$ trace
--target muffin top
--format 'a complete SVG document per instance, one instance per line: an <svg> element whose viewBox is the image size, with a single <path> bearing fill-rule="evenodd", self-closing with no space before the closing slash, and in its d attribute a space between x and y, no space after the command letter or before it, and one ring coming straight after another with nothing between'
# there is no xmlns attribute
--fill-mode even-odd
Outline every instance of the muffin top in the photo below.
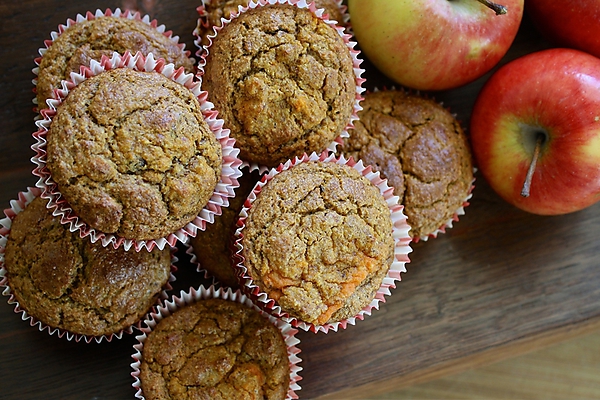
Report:
<svg viewBox="0 0 600 400"><path fill-rule="evenodd" d="M325 162L309 162L299 164L274 176L263 188L249 209L241 240L244 265L255 284L291 316L305 322L317 325L336 322L355 316L373 299L394 258L394 242L389 208L379 189L357 171L349 166Z"/></svg>
<svg viewBox="0 0 600 400"><path fill-rule="evenodd" d="M140 378L143 395L147 399L268 399L285 399L289 387L290 377L289 361L286 344L278 328L255 310L239 303L220 299L206 299L184 306L160 321L148 335L143 345Z"/></svg>
<svg viewBox="0 0 600 400"><path fill-rule="evenodd" d="M189 89L156 72L138 72L124 67L103 72L82 82L73 89L58 107L47 135L47 166L59 190L76 214L92 228L105 233L113 233L128 239L148 240L163 237L181 228L194 219L210 199L221 175L222 153L220 145L204 118L198 101Z"/></svg>
<svg viewBox="0 0 600 400"><path fill-rule="evenodd" d="M114 51L123 54L126 50L134 54L139 51L145 55L152 53L157 58L162 58L178 67L184 67L187 72L194 73L194 62L176 42L162 33L152 26L140 20L113 16L104 16L76 23L68 28L54 40L40 61L36 90L37 101L40 108L47 108L46 100L52 97L52 91L57 88L61 88L61 80L68 79L70 72L78 72L81 65L89 66L90 59L99 60L103 54L110 57Z"/></svg>
<svg viewBox="0 0 600 400"><path fill-rule="evenodd" d="M209 45L208 36L214 34L214 27L221 27L221 18L230 19L232 14L238 13L238 6L247 7L251 0L202 0L202 12L198 21L197 27L195 32L199 38L198 45L205 46ZM315 5L318 9L323 8L329 19L337 21L339 25L343 26L344 20L342 10L337 0L315 0Z"/></svg>
<svg viewBox="0 0 600 400"><path fill-rule="evenodd" d="M37 197L14 219L5 249L5 266L7 273L8 284L22 309L48 326L83 335L98 336L116 333L138 321L154 305L170 275L171 257L169 249L137 252L109 247L80 238L77 233L71 233L46 207L47 200Z"/></svg>
<svg viewBox="0 0 600 400"><path fill-rule="evenodd" d="M359 113L359 121L355 122L349 138L345 138L340 151L371 166L394 187L394 194L400 197L410 228L409 234L414 238L425 237L443 226L463 204L468 195L473 179L473 170L471 153L467 138L460 125L450 112L434 101L400 90L392 90L368 93L361 104L363 108Z"/></svg>
<svg viewBox="0 0 600 400"><path fill-rule="evenodd" d="M221 216L215 216L214 224L207 224L205 231L198 231L197 236L190 239L190 244L199 264L200 268L204 269L211 275L224 285L235 289L239 287L238 280L231 259L231 244L235 226L240 212L246 199L260 178L259 171L255 170L251 172L246 171L238 180L240 187L236 189L235 197L229 200L229 207L223 208Z"/></svg>
<svg viewBox="0 0 600 400"><path fill-rule="evenodd" d="M240 159L265 166L275 166L303 153L320 152L342 133L350 121L353 110L357 83L353 68L353 61L349 48L336 30L307 9L285 4L264 5L244 12L221 29L208 50L202 85L220 115L240 150Z"/></svg>

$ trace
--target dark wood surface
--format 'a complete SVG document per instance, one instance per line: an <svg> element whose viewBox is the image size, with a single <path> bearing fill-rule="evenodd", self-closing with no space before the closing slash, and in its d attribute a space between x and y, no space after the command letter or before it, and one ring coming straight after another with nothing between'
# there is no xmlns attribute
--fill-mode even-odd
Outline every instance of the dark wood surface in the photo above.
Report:
<svg viewBox="0 0 600 400"><path fill-rule="evenodd" d="M513 355L600 327L600 270L599 266L600 204L570 215L555 217L543 217L527 214L503 202L478 175L471 205L453 229L433 240L414 244L408 271L381 309L346 330L327 334L299 333L302 363L300 397L363 398L376 393ZM39 49L57 26L84 11L120 7L136 8L172 30L195 52L192 33L196 23L196 7L200 1L92 1L25 0L0 3L0 204L7 209L10 200L37 181L31 174L33 118L32 68ZM4 296L0 306L0 399L119 399L134 398L130 365L135 339L131 334L119 340L99 343L71 342L39 331L20 319ZM468 124L471 108L488 74L470 85L432 95L451 109L464 124ZM525 18L516 40L501 64L519 56L548 46ZM182 258L176 284L178 290L197 285L200 279ZM365 61L366 88L391 85Z"/></svg>

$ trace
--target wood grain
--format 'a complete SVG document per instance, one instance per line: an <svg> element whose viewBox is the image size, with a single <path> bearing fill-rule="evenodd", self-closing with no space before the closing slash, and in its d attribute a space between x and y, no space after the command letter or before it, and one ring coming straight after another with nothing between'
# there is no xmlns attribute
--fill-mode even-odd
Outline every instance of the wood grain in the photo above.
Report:
<svg viewBox="0 0 600 400"><path fill-rule="evenodd" d="M424 400L428 399L463 400L502 400L509 399L532 400L600 399L600 331L589 335L563 342L547 348L529 353L507 360L409 387L388 392L379 396L369 396L370 400L413 399Z"/></svg>
<svg viewBox="0 0 600 400"><path fill-rule="evenodd" d="M465 214L454 227L436 239L415 244L408 270L388 301L370 316L345 330L327 334L299 333L302 363L301 397L360 398L507 357L556 342L600 327L600 270L596 259L600 249L600 204L570 215L555 217L540 217L524 213L504 203L478 175L473 199ZM36 182L31 173L33 118L32 68L39 49L57 26L80 13L98 8L136 7L173 31L194 51L192 32L195 26L197 1L91 1L25 0L0 4L0 111L1 115L0 202L6 208L10 199ZM0 375L2 379L1 397L7 399L42 398L80 399L85 398L109 399L134 397L130 365L135 340L132 335L107 343L76 343L40 332L21 320L4 300L0 307ZM447 105L466 126L476 95L490 73L469 85L450 91L428 94ZM516 41L501 64L522 55L548 46L525 19ZM174 292L198 285L201 280L182 255ZM367 89L393 86L365 61Z"/></svg>

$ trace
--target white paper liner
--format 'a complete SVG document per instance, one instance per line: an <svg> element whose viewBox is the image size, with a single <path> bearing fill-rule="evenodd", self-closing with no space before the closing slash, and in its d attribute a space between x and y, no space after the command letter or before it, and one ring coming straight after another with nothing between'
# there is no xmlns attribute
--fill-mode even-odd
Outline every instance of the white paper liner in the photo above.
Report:
<svg viewBox="0 0 600 400"><path fill-rule="evenodd" d="M34 88L34 93L37 86L37 79L39 72L39 66L44 55L48 49L52 44L65 30L78 23L91 20L102 17L107 16L119 17L127 19L134 19L142 22L154 28L172 41L183 50L185 56L193 60L190 56L191 52L185 49L185 43L179 43L179 36L173 36L171 31L166 31L165 25L158 25L157 20L151 20L147 14L142 17L140 13L129 10L123 11L117 7L115 10L107 9L104 12L98 9L93 13L89 11L83 15L78 13L74 20L70 18L64 24L60 24L56 31L52 31L50 35L51 39L44 40L44 47L38 50L39 56L34 59L36 67L32 69L35 77L32 81ZM49 107L46 105L40 108L35 96L32 101L36 106L33 110L39 112L41 109ZM36 118L38 120L39 114Z"/></svg>
<svg viewBox="0 0 600 400"><path fill-rule="evenodd" d="M202 274L203 279L208 280L212 280L212 284L217 287L221 285L221 284L207 269L203 269L198 259L190 242L184 244L185 248L185 252L190 258L190 264L196 267L196 271Z"/></svg>
<svg viewBox="0 0 600 400"><path fill-rule="evenodd" d="M353 69L356 81L355 97L352 113L348 122L338 137L332 142L324 150L335 153L338 145L342 143L343 138L349 137L348 130L354 128L354 121L358 120L358 112L363 109L360 103L363 99L362 93L366 90L363 86L365 79L361 77L365 70L360 67L362 60L358 58L360 51L355 49L357 43L352 40L352 35L345 31L344 27L336 25L336 21L329 20L324 17L324 9L317 9L314 2L308 2L305 0L251 0L247 7L238 6L238 12L231 15L229 19L221 18L221 27L214 26L215 34L208 35L209 44L203 47L196 53L200 58L198 65L197 77L201 80L204 73L204 68L213 40L218 34L220 30L232 20L248 10L267 5L280 4L287 4L303 8L307 8L314 14L326 23L334 28L343 39L350 52L353 62ZM254 162L242 161L244 166L248 166L250 171L258 170L262 174L271 168ZM200 46L198 38L195 43Z"/></svg>
<svg viewBox="0 0 600 400"><path fill-rule="evenodd" d="M130 334L133 333L133 327L140 327L143 318L132 325L118 332L97 336L74 333L61 328L51 327L30 314L24 309L20 305L11 289L9 280L7 276L8 272L5 266L5 261L4 257L6 245L10 234L12 223L16 216L25 209L27 205L42 193L42 189L30 187L24 192L19 193L17 199L10 201L10 208L4 210L5 217L0 220L0 287L3 287L2 295L8 296L8 304L14 305L14 312L21 315L21 320L29 322L30 326L36 326L41 331L47 330L49 335L56 334L59 338L66 337L67 340L72 341L79 342L83 340L87 343L94 341L99 343L105 340L109 342L115 339L121 339L124 333ZM162 289L158 301L168 299L167 292L172 289L172 284L176 279L174 274L177 270L176 264L178 260L175 255L177 248L171 248L171 269L168 281Z"/></svg>
<svg viewBox="0 0 600 400"><path fill-rule="evenodd" d="M385 302L385 296L391 295L390 288L396 288L395 282L401 280L401 273L406 272L405 264L410 262L408 255L412 251L410 244L412 240L408 233L410 229L403 211L403 206L398 203L400 197L393 195L393 188L387 184L387 180L381 179L378 172L373 171L371 166L365 166L360 159L357 163L353 158L346 159L343 155L338 156L325 152L320 154L314 153L298 157L270 170L256 185L254 189L248 197L240 214L235 235L235 252L233 256L237 266L241 286L261 308L296 327L316 333L320 331L326 333L330 330L346 329L348 324L355 325L356 320L363 320L366 315L371 315L373 309L379 309L379 302ZM244 263L242 238L245 222L252 204L260 194L261 190L274 176L299 164L313 161L332 162L341 165L347 165L358 171L379 189L389 207L392 224L392 232L395 243L394 253L395 257L381 285L372 301L355 316L342 321L320 325L307 323L289 315L272 299L254 283Z"/></svg>
<svg viewBox="0 0 600 400"><path fill-rule="evenodd" d="M161 320L171 315L178 309L201 300L215 298L236 302L258 311L279 329L287 346L290 370L290 383L286 399L297 399L298 395L294 393L302 388L298 383L302 378L298 373L303 369L298 365L301 361L298 355L301 350L296 346L301 342L295 336L298 331L289 324L266 313L259 308L244 294L239 290L233 291L229 288L217 288L213 286L207 287L201 286L197 288L192 288L187 292L181 291L180 296L175 297L154 309L145 320L141 328L142 334L136 337L139 343L134 345L134 353L132 357L135 361L130 365L134 371L131 374L135 381L132 385L137 391L135 397L139 399L144 399L141 387L141 382L139 377L144 342L149 334Z"/></svg>
<svg viewBox="0 0 600 400"><path fill-rule="evenodd" d="M194 250L190 240L184 244L186 249L185 252L190 258L190 263L196 266L197 272L202 273L204 279L211 280L212 278L213 284L217 287L222 286L226 287L227 285L222 282L207 269L203 267ZM234 225L232 225L232 233L229 239L229 245L231 268L235 270L235 266L231 255L235 250L233 233L233 229ZM236 192L236 196L240 196L240 192ZM238 220L234 220L231 224L235 224ZM244 173L251 173L252 171L248 170Z"/></svg>
<svg viewBox="0 0 600 400"><path fill-rule="evenodd" d="M241 176L239 155L239 149L235 148L235 139L229 137L229 130L223 127L223 120L219 119L212 103L207 101L207 92L200 90L200 82L194 79L194 75L185 73L182 67L175 69L174 65L161 58L155 59L151 52L146 58L139 52L134 55L126 52L123 56L115 52L111 58L103 56L100 62L92 60L90 68L82 67L80 73L71 73L71 80L62 80L63 89L54 90L53 99L48 100L50 108L39 111L43 119L36 121L38 129L33 135L37 142L31 148L37 153L31 160L37 165L32 172L39 178L35 185L43 190L42 197L50 200L49 207L53 209L53 215L60 216L62 224L67 224L72 232L79 230L81 237L89 236L93 243L101 239L103 247L112 244L115 249L122 245L127 251L133 246L137 252L146 247L149 252L156 246L162 250L166 245L175 246L177 241L186 242L189 236L195 236L198 230L204 230L207 222L212 224L215 214L220 215L221 208L229 205L228 199L235 195L234 191L239 185L237 178ZM210 200L197 217L182 228L165 237L149 240L126 239L113 234L101 232L89 226L76 215L59 191L46 165L46 136L57 108L72 89L84 80L108 70L117 68L130 68L138 71L157 72L191 90L198 100L205 119L221 146L223 160L221 176Z"/></svg>

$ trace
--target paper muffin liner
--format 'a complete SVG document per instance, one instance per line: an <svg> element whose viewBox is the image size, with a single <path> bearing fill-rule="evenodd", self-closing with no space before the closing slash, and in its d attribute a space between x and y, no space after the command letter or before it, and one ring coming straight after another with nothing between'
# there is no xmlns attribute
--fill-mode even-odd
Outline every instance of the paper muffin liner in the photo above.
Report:
<svg viewBox="0 0 600 400"><path fill-rule="evenodd" d="M111 58L103 56L100 62L92 60L89 68L82 66L81 73L71 73L71 80L62 80L63 89L54 90L53 99L48 100L50 108L39 111L43 119L36 121L38 129L33 135L36 141L32 148L37 154L31 159L36 166L32 173L39 178L35 186L43 190L41 196L50 200L49 204L54 216L60 216L62 224L67 224L72 232L79 231L81 237L89 236L93 243L100 240L103 246L113 245L114 249L122 245L127 251L133 246L137 252L144 248L150 251L156 246L162 250L166 245L175 246L177 241L185 242L189 236L195 236L198 230L204 230L207 222L212 224L215 214L219 216L222 207L229 206L228 198L235 196L234 189L239 186L237 178L241 176L239 155L239 149L235 148L235 139L229 137L229 130L223 127L223 120L219 119L212 103L207 101L207 92L200 90L200 82L194 79L194 75L185 73L183 68L175 69L174 65L161 58L155 59L151 53L146 57L139 52L134 55L126 52L123 56L115 52ZM126 239L114 234L101 232L91 227L77 216L59 190L46 165L46 137L57 109L71 90L86 79L115 68L129 68L134 70L160 73L172 80L181 84L191 90L198 100L205 120L221 145L223 161L220 179L209 201L196 218L183 227L165 237L147 240Z"/></svg>
<svg viewBox="0 0 600 400"><path fill-rule="evenodd" d="M102 17L107 16L119 17L127 19L134 19L142 22L154 28L175 43L178 47L182 49L185 55L190 59L191 51L185 49L185 43L179 43L179 36L174 36L172 31L167 31L165 25L158 25L157 20L151 20L148 15L141 16L140 12L128 10L123 11L117 7L115 10L107 9L104 12L98 9L93 13L89 11L83 15L78 13L74 20L70 18L66 20L65 24L59 24L57 30L50 33L51 39L44 40L44 47L38 49L39 56L34 59L36 67L31 70L36 77L32 80L34 94L36 92L37 82L39 71L39 66L45 53L52 44L65 30L78 23L91 20ZM35 96L32 101L35 104L34 111L39 112L41 109L48 108L47 104L40 107ZM36 119L40 118L39 114Z"/></svg>
<svg viewBox="0 0 600 400"><path fill-rule="evenodd" d="M220 281L210 270L203 265L196 255L193 245L192 240L191 240L184 244L186 253L190 258L190 263L196 267L197 272L202 273L204 278L208 280L213 280L213 284L217 287L226 287L231 286L224 282ZM228 249L228 256L234 275L236 269L232 259L231 254L235 251L234 240L234 231L237 220L237 215L232 222L231 227L231 233L229 236L227 245ZM240 197L241 200L245 200L247 193L241 194L241 187L236 190L236 197ZM252 171L242 168L242 174L250 174ZM237 288L237 281L236 286L232 286L232 289ZM222 216L218 216L217 218L222 218Z"/></svg>
<svg viewBox="0 0 600 400"><path fill-rule="evenodd" d="M324 9L317 9L314 2L308 2L305 0L251 0L246 8L239 5L237 13L232 14L230 19L221 18L221 27L214 26L215 33L208 36L209 44L201 47L197 54L199 58L197 77L201 80L204 73L204 69L213 39L218 36L219 31L234 19L247 10L267 5L280 4L287 4L308 9L319 18L336 30L343 40L349 51L353 61L353 68L356 84L353 108L349 121L337 138L327 146L324 150L332 153L336 153L337 146L342 143L343 138L349 137L348 130L354 128L354 121L358 120L358 113L362 108L360 103L363 99L362 93L365 91L363 84L366 80L361 75L366 71L361 68L362 61L359 57L360 51L355 49L357 43L352 40L352 35L334 21L326 19L324 15ZM271 168L254 162L242 161L244 166L248 166L250 171L257 170L262 174ZM200 46L198 38L195 43Z"/></svg>
<svg viewBox="0 0 600 400"><path fill-rule="evenodd" d="M298 328L316 333L320 331L326 333L330 330L346 329L349 324L354 326L357 320L362 320L374 310L379 308L379 302L385 302L385 296L391 295L390 289L396 287L396 281L401 281L401 273L406 272L405 264L410 262L408 255L412 251L410 244L412 240L408 233L410 229L403 211L403 206L398 203L399 198L393 194L393 188L387 184L387 180L381 179L378 172L374 171L371 166L365 166L361 160L356 161L352 158L346 159L343 155L337 156L324 151L320 154L314 153L298 157L270 170L268 174L265 174L248 197L240 214L235 235L235 250L233 258L238 270L238 275L242 288L260 308ZM389 208L392 222L392 232L395 244L394 251L394 259L372 301L355 316L341 321L320 325L304 322L288 314L254 282L247 269L243 254L243 242L245 222L253 203L260 194L263 188L274 176L299 164L314 161L329 162L352 167L379 189Z"/></svg>
<svg viewBox="0 0 600 400"><path fill-rule="evenodd" d="M190 257L190 264L196 267L196 271L201 274L203 279L213 282L210 283L216 287L220 287L221 285L219 281L206 269L202 267L198 259L190 242L184 244L185 249L185 253Z"/></svg>
<svg viewBox="0 0 600 400"><path fill-rule="evenodd" d="M124 333L129 334L133 333L133 328L141 325L143 317L139 319L136 323L118 332L96 336L76 333L60 328L50 326L31 315L22 307L16 298L11 288L8 276L8 271L5 266L5 249L10 234L12 223L18 214L24 210L29 203L42 194L42 189L31 187L24 192L18 193L17 199L10 201L10 208L4 210L5 217L0 220L0 285L3 289L2 294L8 297L8 304L14 305L14 312L21 315L21 320L29 322L30 326L37 326L39 331L47 331L50 336L56 334L59 338L66 337L67 340L78 342L83 341L87 343L94 341L99 343L105 340L109 342L115 339L121 339ZM171 269L168 281L163 287L160 293L158 301L159 302L168 298L167 292L172 290L172 284L176 279L174 274L177 270L176 264L178 260L176 256L177 248L171 248Z"/></svg>
<svg viewBox="0 0 600 400"><path fill-rule="evenodd" d="M297 346L301 341L295 336L298 331L289 324L266 313L255 305L247 296L239 290L234 291L229 288L217 288L213 286L207 287L201 286L197 288L190 288L188 292L181 291L180 296L175 297L154 309L144 321L143 325L140 329L142 334L136 337L138 343L134 345L134 353L132 357L134 361L131 365L133 370L131 374L134 379L133 387L137 390L135 397L139 399L144 399L141 387L140 374L140 368L143 358L142 352L145 340L160 321L169 316L182 307L205 299L218 298L242 304L257 311L279 329L287 346L290 371L290 383L286 399L298 399L296 392L302 388L298 383L302 378L298 373L303 369L298 365L301 361L299 356L300 350Z"/></svg>

